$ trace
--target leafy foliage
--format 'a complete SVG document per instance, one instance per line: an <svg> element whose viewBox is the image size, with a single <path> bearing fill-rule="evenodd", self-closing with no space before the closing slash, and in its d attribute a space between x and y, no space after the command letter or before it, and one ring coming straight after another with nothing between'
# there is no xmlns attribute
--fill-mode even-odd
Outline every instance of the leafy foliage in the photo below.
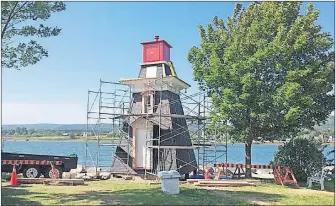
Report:
<svg viewBox="0 0 335 206"><path fill-rule="evenodd" d="M298 181L306 181L308 177L315 174L315 173L321 171L322 167L326 165L326 159L322 152L322 149L319 149L320 145L315 141L306 139L297 138L290 141L282 146L279 146L279 150L275 154L274 161L275 165L278 165L288 167L292 169L297 180Z"/></svg>
<svg viewBox="0 0 335 206"><path fill-rule="evenodd" d="M200 46L191 48L188 55L188 60L192 64L194 77L202 89L206 89L213 101L213 109L212 118L213 122L228 121L231 126L226 127L233 138L246 142L246 160L247 164L251 162L251 148L252 140L261 137L266 140L282 139L293 136L304 128L311 129L314 125L323 123L334 108L334 93L329 93L333 88L334 51L330 51L333 41L330 34L321 31L321 26L315 24L319 14L318 10L314 9L312 4L308 4L306 14L299 15L301 2L254 2L245 10L241 4L236 4L233 14L227 21L214 17L213 22L205 27L199 26L201 41Z"/></svg>
<svg viewBox="0 0 335 206"><path fill-rule="evenodd" d="M55 12L60 12L66 8L64 3L59 1L57 2L29 1L21 2L23 1L1 1L1 35L2 43L1 47L2 61L1 60L2 67L20 69L18 68L27 66L31 64L35 64L43 58L48 56L48 51L34 40L30 40L29 42L21 42L24 37L40 37L44 38L58 35L60 33L61 29L57 27L51 27L41 24L37 25L36 22L40 20L44 21L50 18L51 14ZM16 44L15 42L20 42Z"/></svg>
<svg viewBox="0 0 335 206"><path fill-rule="evenodd" d="M73 124L65 125L67 124L62 125L58 124L29 124L27 125L2 125L1 133L4 138L8 137L13 138L23 138L27 139L30 138L35 139L35 137L39 137L46 138L50 137L51 139L56 137L65 138L75 139L79 138L86 139L86 131L85 133L86 125L82 124ZM120 136L117 132L113 132L113 124L101 124L100 137L106 139L116 139L120 137ZM89 131L88 133L89 137L94 137L94 131Z"/></svg>

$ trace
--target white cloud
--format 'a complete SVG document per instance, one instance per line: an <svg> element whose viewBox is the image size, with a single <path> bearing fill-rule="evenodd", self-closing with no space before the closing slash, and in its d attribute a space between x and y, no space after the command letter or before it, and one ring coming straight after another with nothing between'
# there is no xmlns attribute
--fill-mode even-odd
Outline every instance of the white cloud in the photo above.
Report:
<svg viewBox="0 0 335 206"><path fill-rule="evenodd" d="M43 123L66 124L82 124L86 123L86 105L82 104L72 103L2 103L2 124L26 124Z"/></svg>

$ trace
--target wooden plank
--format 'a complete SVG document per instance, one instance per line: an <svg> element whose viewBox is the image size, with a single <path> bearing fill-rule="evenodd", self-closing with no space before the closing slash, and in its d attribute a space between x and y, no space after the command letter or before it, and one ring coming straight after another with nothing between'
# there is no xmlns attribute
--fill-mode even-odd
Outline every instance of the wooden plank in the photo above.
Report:
<svg viewBox="0 0 335 206"><path fill-rule="evenodd" d="M195 184L195 186L200 187L234 187L249 186L256 186L256 185L249 183L247 184Z"/></svg>
<svg viewBox="0 0 335 206"><path fill-rule="evenodd" d="M245 186L257 186L253 183L241 182L239 184L238 182L232 183L212 183L208 184L210 183L205 184L198 182L200 183L196 183L193 185L197 186L201 186L216 187L230 187Z"/></svg>
<svg viewBox="0 0 335 206"><path fill-rule="evenodd" d="M241 183L252 183L256 185L259 185L263 183L259 180L213 180L197 179L189 179L188 178L187 183L192 184L196 183L209 184L217 184L215 183L222 184L220 183L225 184L227 184L232 183L230 184L238 183L236 184Z"/></svg>
<svg viewBox="0 0 335 206"><path fill-rule="evenodd" d="M18 178L17 181L18 184L43 184L43 181L47 179L45 178Z"/></svg>
<svg viewBox="0 0 335 206"><path fill-rule="evenodd" d="M152 181L147 183L150 185L157 185L161 184L161 181L157 182L157 181L154 182ZM179 184L185 184L188 182L186 181L179 181Z"/></svg>
<svg viewBox="0 0 335 206"><path fill-rule="evenodd" d="M68 183L72 185L84 185L84 180L82 179L58 179L40 178L18 178L17 180L18 184L40 184L56 182L63 183Z"/></svg>
<svg viewBox="0 0 335 206"><path fill-rule="evenodd" d="M131 176L123 176L121 177L125 180L133 180L133 177Z"/></svg>
<svg viewBox="0 0 335 206"><path fill-rule="evenodd" d="M158 182L150 182L147 184L152 185L158 185L162 183Z"/></svg>
<svg viewBox="0 0 335 206"><path fill-rule="evenodd" d="M254 183L246 182L198 182L193 185L224 185L239 186L254 185L252 186L256 185Z"/></svg>
<svg viewBox="0 0 335 206"><path fill-rule="evenodd" d="M66 181L58 180L54 179L53 181L44 181L43 184L50 185L59 185L57 186L66 185L71 186L80 185L84 185L84 181L78 182L70 181Z"/></svg>
<svg viewBox="0 0 335 206"><path fill-rule="evenodd" d="M247 184L250 182L245 181L241 182L243 181L239 182L235 181L236 182L228 181L230 182L226 181L228 182L222 181L209 181L211 182L203 181L198 181L199 184L245 184L243 183Z"/></svg>
<svg viewBox="0 0 335 206"><path fill-rule="evenodd" d="M185 180L187 181L187 183L193 184L191 183L198 182L200 180L204 180L202 179L189 179Z"/></svg>
<svg viewBox="0 0 335 206"><path fill-rule="evenodd" d="M242 179L238 180L234 179L230 180L209 180L201 179L196 182L203 183L246 183L244 182L251 183L261 183L261 181L259 180L244 180Z"/></svg>
<svg viewBox="0 0 335 206"><path fill-rule="evenodd" d="M194 149L202 147L200 146L158 146L152 145L154 146L148 146L148 148L153 148L168 149Z"/></svg>

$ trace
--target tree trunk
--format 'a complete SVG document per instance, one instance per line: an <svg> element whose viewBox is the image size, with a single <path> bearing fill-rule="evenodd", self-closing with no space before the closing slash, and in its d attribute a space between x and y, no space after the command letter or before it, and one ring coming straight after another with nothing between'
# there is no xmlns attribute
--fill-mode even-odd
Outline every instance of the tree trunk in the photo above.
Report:
<svg viewBox="0 0 335 206"><path fill-rule="evenodd" d="M248 141L245 145L245 164L251 165L251 149L252 141ZM251 168L246 168L246 173L245 177L247 178L251 178Z"/></svg>

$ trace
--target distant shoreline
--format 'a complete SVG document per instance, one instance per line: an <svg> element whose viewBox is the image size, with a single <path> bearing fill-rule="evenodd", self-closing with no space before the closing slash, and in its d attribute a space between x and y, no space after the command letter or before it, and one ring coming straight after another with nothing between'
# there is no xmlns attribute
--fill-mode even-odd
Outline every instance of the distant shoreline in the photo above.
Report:
<svg viewBox="0 0 335 206"><path fill-rule="evenodd" d="M76 138L76 139L57 137L59 138L53 137L48 138L46 137L2 137L2 141L57 141L78 142L83 142L87 140L84 138ZM276 141L277 142L272 142L254 143L251 145L282 145L285 143ZM105 139L103 138L99 140L103 142L108 142L119 143L119 140L117 139ZM228 142L228 144L245 144L242 142L237 142L231 143L233 142ZM327 143L322 143L325 145L334 145L334 142L329 142ZM92 138L89 140L87 141L91 142L96 142L96 140ZM223 145L226 143L222 142L224 143L217 143L217 145ZM196 143L195 143L194 145L200 145Z"/></svg>
<svg viewBox="0 0 335 206"><path fill-rule="evenodd" d="M2 140L5 141L76 141L80 142L85 141L87 140L84 138L78 138L74 139L68 138L58 138L50 137L52 138L43 137L39 138L34 137L30 138L24 137L2 137ZM118 140L112 139L100 139L100 141L109 142L119 142ZM91 139L87 141L96 141L95 139L91 138Z"/></svg>

